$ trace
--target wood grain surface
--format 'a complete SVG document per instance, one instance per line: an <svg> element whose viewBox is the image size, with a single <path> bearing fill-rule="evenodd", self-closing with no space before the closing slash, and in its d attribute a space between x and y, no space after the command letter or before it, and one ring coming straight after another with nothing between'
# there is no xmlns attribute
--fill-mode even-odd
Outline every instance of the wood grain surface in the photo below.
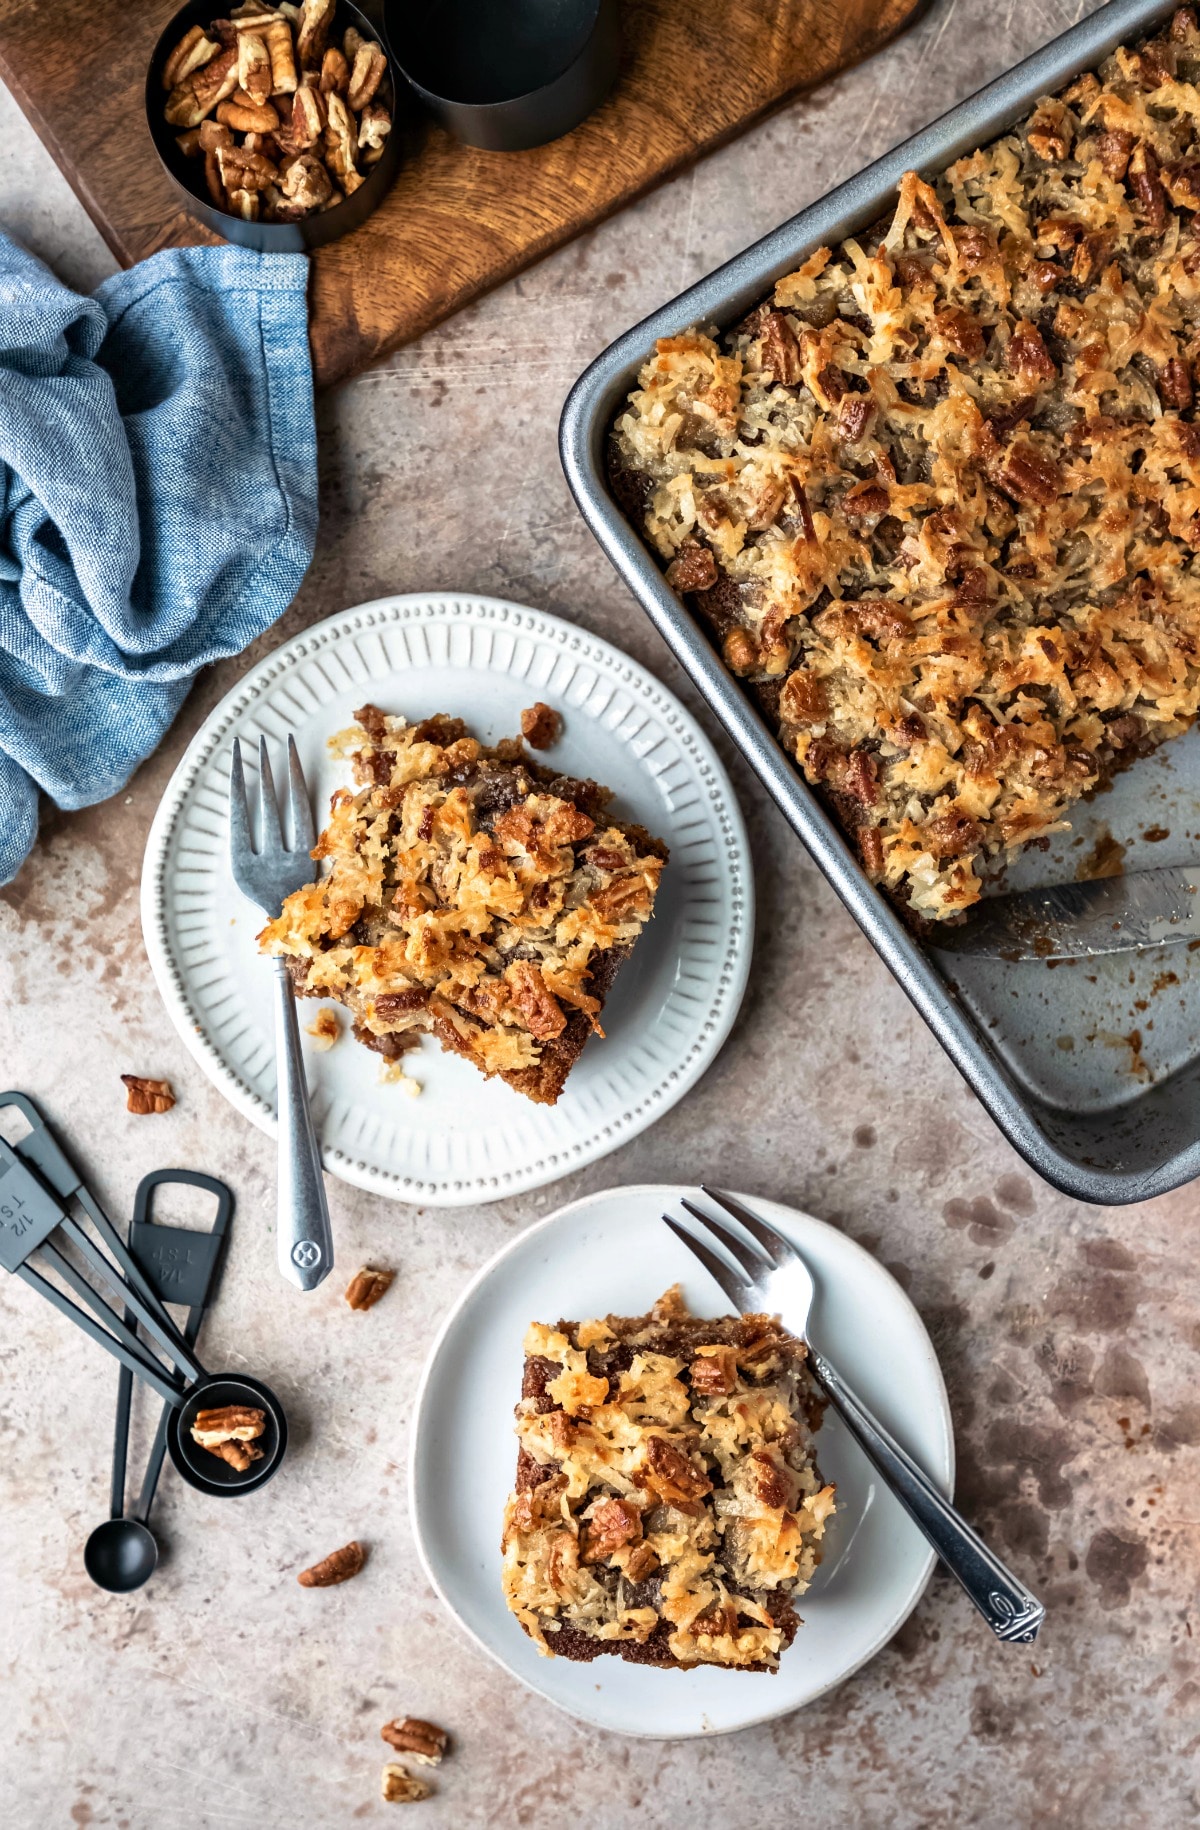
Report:
<svg viewBox="0 0 1200 1830"><path fill-rule="evenodd" d="M803 88L810 87L879 47L917 13L923 0L624 0L622 65L616 88L601 109L573 133L548 146L506 155L464 147L417 113L398 124L406 139L406 161L385 203L358 231L314 254L310 331L317 378L324 385L347 377L580 232ZM148 137L143 100L146 68L157 37L173 11L171 0L0 0L0 72L121 263L130 264L164 247L206 243L214 238L186 212Z"/></svg>

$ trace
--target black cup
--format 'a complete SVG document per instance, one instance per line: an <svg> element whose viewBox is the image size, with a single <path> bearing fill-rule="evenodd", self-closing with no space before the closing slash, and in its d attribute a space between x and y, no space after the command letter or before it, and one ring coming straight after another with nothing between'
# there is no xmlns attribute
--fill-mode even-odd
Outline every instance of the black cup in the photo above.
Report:
<svg viewBox="0 0 1200 1830"><path fill-rule="evenodd" d="M332 209L319 211L295 223L252 222L216 207L207 193L202 160L186 157L177 144L179 129L167 123L161 73L166 60L180 39L194 24L205 28L222 13L221 0L191 0L174 15L159 39L150 62L146 85L146 113L150 134L164 168L185 199L188 212L229 242L264 252L302 252L326 244L359 227L377 207L395 179L402 153L396 113L397 90L390 63L376 96L393 118L393 129L384 142L382 155L353 194ZM380 34L365 14L347 0L339 0L329 42L340 45L345 30L353 26L366 38L379 43Z"/></svg>
<svg viewBox="0 0 1200 1830"><path fill-rule="evenodd" d="M191 1387L182 1406L171 1411L168 1422L167 1445L172 1462L185 1482L203 1492L221 1497L248 1493L264 1485L276 1473L286 1450L288 1435L286 1418L278 1398L262 1382L240 1375L211 1375ZM265 1413L264 1432L255 1445L262 1451L262 1458L240 1472L194 1441L190 1431L198 1412L232 1405L262 1409Z"/></svg>
<svg viewBox="0 0 1200 1830"><path fill-rule="evenodd" d="M432 115L460 141L488 150L517 151L547 143L572 130L602 103L616 78L619 52L618 0L428 0L384 0L385 33L393 60Z"/></svg>

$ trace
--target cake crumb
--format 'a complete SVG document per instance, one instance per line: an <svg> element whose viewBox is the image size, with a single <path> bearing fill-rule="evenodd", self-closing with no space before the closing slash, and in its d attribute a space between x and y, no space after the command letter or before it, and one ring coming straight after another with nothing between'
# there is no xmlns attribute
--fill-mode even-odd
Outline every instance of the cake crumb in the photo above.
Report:
<svg viewBox="0 0 1200 1830"><path fill-rule="evenodd" d="M319 1010L312 1024L307 1026L306 1033L313 1038L314 1046L321 1051L327 1051L340 1039L341 1029L338 1019L334 1011L326 1007Z"/></svg>
<svg viewBox="0 0 1200 1830"><path fill-rule="evenodd" d="M532 748L542 750L552 747L558 740L561 734L563 721L560 714L546 703L539 701L521 712L521 727L523 736Z"/></svg>

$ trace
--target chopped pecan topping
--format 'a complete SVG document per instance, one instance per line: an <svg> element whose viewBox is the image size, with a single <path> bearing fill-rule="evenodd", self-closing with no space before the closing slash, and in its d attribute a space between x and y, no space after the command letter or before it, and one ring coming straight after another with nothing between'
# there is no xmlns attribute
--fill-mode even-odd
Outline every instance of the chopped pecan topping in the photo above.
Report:
<svg viewBox="0 0 1200 1830"><path fill-rule="evenodd" d="M588 1522L581 1541L580 1561L585 1564L605 1562L622 1546L639 1541L642 1536L642 1523L640 1511L632 1502L614 1497L599 1505Z"/></svg>
<svg viewBox="0 0 1200 1830"><path fill-rule="evenodd" d="M337 1585L353 1578L360 1572L366 1561L366 1548L358 1541L351 1542L330 1554L311 1567L299 1572L297 1579L300 1585L307 1588Z"/></svg>
<svg viewBox="0 0 1200 1830"><path fill-rule="evenodd" d="M646 1437L645 1448L647 1466L643 1477L647 1486L658 1499L685 1512L694 1509L701 1498L712 1490L712 1483L706 1473L699 1469L678 1449L663 1437L652 1434Z"/></svg>
<svg viewBox="0 0 1200 1830"><path fill-rule="evenodd" d="M756 1497L763 1506L774 1509L785 1508L791 1503L794 1485L769 1450L754 1451L750 1459L754 1469Z"/></svg>
<svg viewBox="0 0 1200 1830"><path fill-rule="evenodd" d="M1186 364L1179 357L1171 357L1158 373L1158 394L1164 406L1184 411L1192 405L1193 395L1192 381Z"/></svg>
<svg viewBox="0 0 1200 1830"><path fill-rule="evenodd" d="M521 728L523 736L533 749L542 750L552 747L559 739L562 729L562 717L556 710L544 702L539 701L521 711Z"/></svg>
<svg viewBox="0 0 1200 1830"><path fill-rule="evenodd" d="M800 348L785 316L777 310L767 309L761 314L760 331L763 365L772 372L776 382L792 387L801 381L803 371Z"/></svg>
<svg viewBox="0 0 1200 1830"><path fill-rule="evenodd" d="M890 500L888 490L880 483L862 482L853 486L842 499L842 511L848 517L863 518L887 513Z"/></svg>
<svg viewBox="0 0 1200 1830"><path fill-rule="evenodd" d="M122 1074L121 1079L126 1089L127 1111L139 1115L163 1114L171 1110L176 1102L170 1082L129 1074Z"/></svg>
<svg viewBox="0 0 1200 1830"><path fill-rule="evenodd" d="M925 823L922 829L922 836L929 850L938 858L959 856L979 845L983 830L978 822L956 808Z"/></svg>
<svg viewBox="0 0 1200 1830"><path fill-rule="evenodd" d="M414 985L400 991L380 994L375 998L373 1008L375 1016L383 1020L398 1018L426 1008L430 999L430 992L426 987Z"/></svg>
<svg viewBox="0 0 1200 1830"><path fill-rule="evenodd" d="M805 669L797 669L790 674L784 684L780 699L780 715L794 724L810 725L822 722L828 717L829 705L826 691L820 677Z"/></svg>
<svg viewBox="0 0 1200 1830"><path fill-rule="evenodd" d="M876 876L883 871L885 863L885 851L882 833L878 827L864 826L857 829L856 835L863 863L872 876Z"/></svg>
<svg viewBox="0 0 1200 1830"><path fill-rule="evenodd" d="M724 640L723 651L727 663L736 674L748 674L759 666L760 658L758 646L750 632L739 627L729 631Z"/></svg>
<svg viewBox="0 0 1200 1830"><path fill-rule="evenodd" d="M1009 342L1006 359L1009 366L1022 381L1055 380L1059 371L1048 352L1038 329L1027 320L1022 320L1015 329Z"/></svg>
<svg viewBox="0 0 1200 1830"><path fill-rule="evenodd" d="M737 1381L736 1356L733 1347L726 1345L705 1345L697 1348L690 1365L690 1382L693 1391L706 1396L727 1395L735 1389Z"/></svg>
<svg viewBox="0 0 1200 1830"><path fill-rule="evenodd" d="M396 1273L390 1270L384 1270L364 1266L357 1272L345 1291L345 1300L352 1310L363 1311L371 1309L381 1300L393 1283Z"/></svg>
<svg viewBox="0 0 1200 1830"><path fill-rule="evenodd" d="M994 474L999 486L1019 501L1045 505L1053 502L1062 490L1062 474L1054 460L1030 445L1018 442L1009 447Z"/></svg>
<svg viewBox="0 0 1200 1830"><path fill-rule="evenodd" d="M395 1750L421 1765L434 1766L440 1764L447 1750L449 1738L446 1731L431 1723L418 1718L406 1717L386 1724L381 1730L381 1737Z"/></svg>
<svg viewBox="0 0 1200 1830"><path fill-rule="evenodd" d="M715 558L708 547L694 541L685 541L675 558L667 569L666 578L672 588L682 593L706 591L717 582L718 573Z"/></svg>
<svg viewBox="0 0 1200 1830"><path fill-rule="evenodd" d="M1106 175L1118 184L1125 176L1133 149L1134 143L1133 135L1123 130L1113 129L1100 133L1096 145L1096 154Z"/></svg>
<svg viewBox="0 0 1200 1830"><path fill-rule="evenodd" d="M509 985L512 1005L522 1014L530 1034L538 1040L548 1040L561 1034L566 1025L566 1017L555 997L547 988L539 967L531 961L514 961L505 969L505 978ZM598 897L593 899L594 906L600 907Z"/></svg>
<svg viewBox="0 0 1200 1830"><path fill-rule="evenodd" d="M1153 233L1161 233L1166 221L1166 201L1160 180L1158 160L1153 147L1144 140L1139 140L1131 156L1127 172L1127 185L1141 205L1149 227Z"/></svg>
<svg viewBox="0 0 1200 1830"><path fill-rule="evenodd" d="M837 427L839 437L849 444L857 443L863 436L874 413L874 402L868 394L848 393L840 404Z"/></svg>
<svg viewBox="0 0 1200 1830"><path fill-rule="evenodd" d="M972 313L963 308L946 308L934 314L934 326L949 346L959 354L973 360L982 356L985 348L985 341L982 327Z"/></svg>

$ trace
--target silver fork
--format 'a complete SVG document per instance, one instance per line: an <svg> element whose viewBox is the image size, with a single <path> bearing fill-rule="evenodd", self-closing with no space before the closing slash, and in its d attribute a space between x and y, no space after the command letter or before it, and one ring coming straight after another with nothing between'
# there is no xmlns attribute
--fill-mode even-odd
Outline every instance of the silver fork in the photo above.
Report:
<svg viewBox="0 0 1200 1830"><path fill-rule="evenodd" d="M806 1341L811 1369L830 1403L882 1477L997 1636L1003 1641L1033 1643L1044 1619L1045 1608L1017 1577L1001 1563L906 1451L896 1441L808 1339L808 1319L815 1291L812 1276L796 1248L778 1231L731 1197L703 1186L702 1192L739 1222L744 1234L709 1216L686 1199L680 1205L722 1248L717 1251L666 1214L662 1219L701 1262L739 1312L762 1310L780 1313L791 1331Z"/></svg>
<svg viewBox="0 0 1200 1830"><path fill-rule="evenodd" d="M275 979L279 1142L277 1204L277 1254L280 1271L304 1291L316 1289L333 1267L333 1246L319 1150L310 1111L291 976L282 958L272 959ZM311 853L315 840L313 815L294 739L288 735L289 810L293 837L292 849L286 848L266 738L259 739L260 849L254 850L239 738L234 740L230 777L230 856L233 875L239 889L271 919L279 916L284 898L313 880Z"/></svg>

